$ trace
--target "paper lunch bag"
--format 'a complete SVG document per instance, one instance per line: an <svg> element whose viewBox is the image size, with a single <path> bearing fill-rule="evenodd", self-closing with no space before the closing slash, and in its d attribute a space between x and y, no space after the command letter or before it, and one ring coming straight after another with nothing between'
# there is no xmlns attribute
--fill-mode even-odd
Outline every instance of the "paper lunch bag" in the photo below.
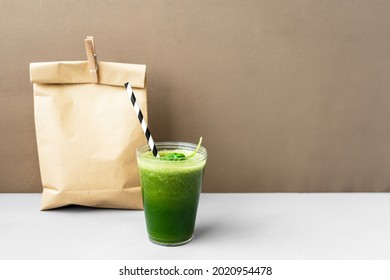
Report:
<svg viewBox="0 0 390 280"><path fill-rule="evenodd" d="M94 207L130 209L142 209L142 198L135 152L137 147L147 143L123 83L130 81L142 111L146 117L146 94L145 79L146 65L141 65L105 62L98 62L98 83L94 82L91 78L88 62L84 61L74 62L47 62L30 64L30 79L33 84L34 98L34 112L36 133L40 170L43 188L41 211L73 204Z"/></svg>

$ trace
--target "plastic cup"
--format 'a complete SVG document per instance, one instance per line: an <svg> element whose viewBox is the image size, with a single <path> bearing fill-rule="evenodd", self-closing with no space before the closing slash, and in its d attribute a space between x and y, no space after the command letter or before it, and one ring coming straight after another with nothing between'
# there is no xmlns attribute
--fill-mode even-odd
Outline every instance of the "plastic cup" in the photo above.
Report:
<svg viewBox="0 0 390 280"><path fill-rule="evenodd" d="M143 145L137 149L137 160L140 174L145 217L147 230L150 240L154 243L168 246L172 246L185 244L192 240L195 224L199 199L207 156L207 150L201 146L195 155L187 157L196 150L197 144L182 142L161 142L156 144L158 150L161 157L154 157L148 145ZM186 155L185 159L168 160L163 156L173 152L177 152Z"/></svg>

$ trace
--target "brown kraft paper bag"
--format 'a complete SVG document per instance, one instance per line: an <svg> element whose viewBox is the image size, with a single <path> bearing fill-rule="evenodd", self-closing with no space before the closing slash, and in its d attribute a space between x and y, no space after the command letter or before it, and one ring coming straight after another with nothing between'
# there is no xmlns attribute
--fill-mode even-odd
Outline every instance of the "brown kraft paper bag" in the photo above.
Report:
<svg viewBox="0 0 390 280"><path fill-rule="evenodd" d="M146 94L145 79L146 65L141 65L106 62L98 62L97 82L91 76L88 61L30 63L30 79L33 84L34 98L34 112L39 162L43 189L41 210L51 209L73 204L93 207L131 209L142 209L142 198L135 152L138 146L146 144L146 140L125 89L124 82L130 81L142 111L146 115Z"/></svg>

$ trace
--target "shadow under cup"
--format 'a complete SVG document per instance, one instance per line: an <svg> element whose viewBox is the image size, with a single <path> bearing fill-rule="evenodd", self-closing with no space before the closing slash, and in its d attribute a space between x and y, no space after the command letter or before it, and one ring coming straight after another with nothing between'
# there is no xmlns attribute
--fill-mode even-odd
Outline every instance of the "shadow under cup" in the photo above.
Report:
<svg viewBox="0 0 390 280"><path fill-rule="evenodd" d="M197 147L196 144L181 142L160 142L155 144L159 152L160 157L154 157L148 145L143 145L137 149L137 160L141 179L142 193L147 230L150 240L155 243L162 245L172 246L185 244L192 240L203 177L204 170L207 158L207 152L204 147L200 147L194 156L193 154ZM173 152L183 154L187 157L176 159L167 159L166 155Z"/></svg>

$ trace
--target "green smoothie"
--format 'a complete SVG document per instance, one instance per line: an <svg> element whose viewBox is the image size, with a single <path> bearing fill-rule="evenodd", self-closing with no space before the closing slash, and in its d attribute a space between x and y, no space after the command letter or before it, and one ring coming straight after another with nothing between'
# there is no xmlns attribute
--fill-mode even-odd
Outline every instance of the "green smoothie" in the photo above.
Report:
<svg viewBox="0 0 390 280"><path fill-rule="evenodd" d="M157 147L160 157L156 159L151 152L138 149L137 154L138 165L140 172L146 224L149 237L155 243L166 245L178 245L186 243L192 239L201 188L204 169L206 163L207 153L202 146L195 155L193 153L197 146L189 143L157 143Z"/></svg>

